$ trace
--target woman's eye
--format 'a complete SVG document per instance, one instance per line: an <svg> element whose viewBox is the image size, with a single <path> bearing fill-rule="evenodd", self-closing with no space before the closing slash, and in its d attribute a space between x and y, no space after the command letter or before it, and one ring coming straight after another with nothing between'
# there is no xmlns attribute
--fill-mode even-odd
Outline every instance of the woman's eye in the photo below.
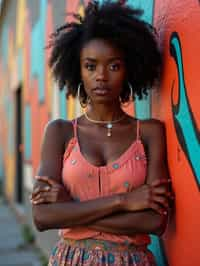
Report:
<svg viewBox="0 0 200 266"><path fill-rule="evenodd" d="M120 68L120 64L113 64L111 65L110 66L110 70L114 71L118 71Z"/></svg>
<svg viewBox="0 0 200 266"><path fill-rule="evenodd" d="M94 64L87 64L86 63L85 68L90 71L94 71L96 67Z"/></svg>

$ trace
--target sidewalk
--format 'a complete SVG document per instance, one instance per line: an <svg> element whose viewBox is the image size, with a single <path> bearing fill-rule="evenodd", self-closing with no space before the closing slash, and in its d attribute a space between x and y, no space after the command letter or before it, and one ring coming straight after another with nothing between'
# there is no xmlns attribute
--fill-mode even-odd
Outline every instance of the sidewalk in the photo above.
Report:
<svg viewBox="0 0 200 266"><path fill-rule="evenodd" d="M39 255L37 256L36 252L31 245L27 245L23 239L21 231L21 227L18 223L14 215L9 206L0 200L0 256L0 266L42 266L39 260Z"/></svg>

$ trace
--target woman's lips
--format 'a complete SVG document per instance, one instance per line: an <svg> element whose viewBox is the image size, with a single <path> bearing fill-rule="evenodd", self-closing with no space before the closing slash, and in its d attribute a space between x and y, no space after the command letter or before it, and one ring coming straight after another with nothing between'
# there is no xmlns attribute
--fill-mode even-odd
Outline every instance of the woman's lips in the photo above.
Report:
<svg viewBox="0 0 200 266"><path fill-rule="evenodd" d="M109 94L110 90L107 88L98 88L100 87L93 89L94 94L102 96Z"/></svg>

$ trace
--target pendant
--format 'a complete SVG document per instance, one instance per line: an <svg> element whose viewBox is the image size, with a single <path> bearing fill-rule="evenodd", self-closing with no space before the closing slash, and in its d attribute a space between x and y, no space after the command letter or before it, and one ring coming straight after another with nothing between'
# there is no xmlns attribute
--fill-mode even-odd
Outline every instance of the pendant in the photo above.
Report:
<svg viewBox="0 0 200 266"><path fill-rule="evenodd" d="M107 136L110 137L112 136L112 123L108 123L106 126L108 130L107 132Z"/></svg>

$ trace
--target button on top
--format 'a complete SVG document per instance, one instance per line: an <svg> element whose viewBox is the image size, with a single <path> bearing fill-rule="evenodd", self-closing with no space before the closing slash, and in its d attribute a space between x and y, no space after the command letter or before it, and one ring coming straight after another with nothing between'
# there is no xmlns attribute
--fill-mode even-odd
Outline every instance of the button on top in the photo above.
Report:
<svg viewBox="0 0 200 266"><path fill-rule="evenodd" d="M71 159L71 163L72 165L76 164L77 160L73 159L72 161Z"/></svg>
<svg viewBox="0 0 200 266"><path fill-rule="evenodd" d="M115 169L118 169L119 168L119 164L117 163L115 163L111 166Z"/></svg>

